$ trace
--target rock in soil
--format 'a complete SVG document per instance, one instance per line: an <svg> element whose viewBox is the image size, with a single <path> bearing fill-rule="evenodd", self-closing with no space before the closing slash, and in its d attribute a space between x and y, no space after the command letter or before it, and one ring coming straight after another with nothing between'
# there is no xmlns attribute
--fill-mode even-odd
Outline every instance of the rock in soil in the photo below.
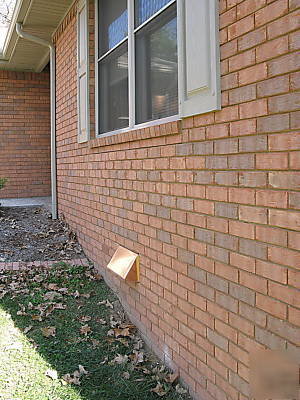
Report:
<svg viewBox="0 0 300 400"><path fill-rule="evenodd" d="M43 208L39 207L14 207L10 208L0 208L0 262L7 262L22 261L26 262L33 261L40 261L63 260L74 259L84 257L84 254L76 239L76 235L72 232L63 220L52 220L50 213Z"/></svg>

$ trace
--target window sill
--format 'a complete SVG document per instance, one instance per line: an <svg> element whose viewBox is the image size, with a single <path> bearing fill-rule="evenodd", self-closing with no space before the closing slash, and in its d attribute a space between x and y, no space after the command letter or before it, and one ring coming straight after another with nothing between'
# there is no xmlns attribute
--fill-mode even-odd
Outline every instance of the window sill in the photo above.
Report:
<svg viewBox="0 0 300 400"><path fill-rule="evenodd" d="M124 130L120 132L116 131L116 133L105 134L102 136L94 139L89 142L89 147L94 148L108 146L130 142L160 137L177 134L181 132L181 120L178 116L174 121L168 122L164 122L164 120L159 120L151 122L151 126L146 126L137 128L129 129Z"/></svg>

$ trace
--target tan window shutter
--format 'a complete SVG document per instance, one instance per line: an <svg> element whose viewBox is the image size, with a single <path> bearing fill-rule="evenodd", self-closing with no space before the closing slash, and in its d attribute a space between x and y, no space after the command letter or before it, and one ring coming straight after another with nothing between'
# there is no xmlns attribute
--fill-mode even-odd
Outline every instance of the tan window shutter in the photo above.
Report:
<svg viewBox="0 0 300 400"><path fill-rule="evenodd" d="M181 117L186 117L220 109L220 74L219 41L219 34L218 21L219 17L218 6L218 0L182 0L177 2L178 6L178 15L179 27L178 29L179 41L179 108Z"/></svg>
<svg viewBox="0 0 300 400"><path fill-rule="evenodd" d="M82 143L87 141L89 137L89 98L88 69L88 4L87 0L81 0L78 4L77 19L78 23L77 24L77 56L78 78L78 87L77 85L78 94L77 98L78 102L78 142Z"/></svg>

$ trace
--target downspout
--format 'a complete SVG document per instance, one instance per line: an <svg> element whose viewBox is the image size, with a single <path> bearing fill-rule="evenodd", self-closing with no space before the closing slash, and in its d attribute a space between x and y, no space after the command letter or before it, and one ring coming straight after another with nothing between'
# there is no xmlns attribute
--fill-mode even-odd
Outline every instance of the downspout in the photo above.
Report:
<svg viewBox="0 0 300 400"><path fill-rule="evenodd" d="M52 202L52 219L57 219L57 181L56 158L56 70L55 49L54 45L50 42L27 33L22 30L23 28L21 23L16 23L16 31L18 35L22 38L39 44L50 48L50 98L51 108L50 112L51 118L51 180Z"/></svg>

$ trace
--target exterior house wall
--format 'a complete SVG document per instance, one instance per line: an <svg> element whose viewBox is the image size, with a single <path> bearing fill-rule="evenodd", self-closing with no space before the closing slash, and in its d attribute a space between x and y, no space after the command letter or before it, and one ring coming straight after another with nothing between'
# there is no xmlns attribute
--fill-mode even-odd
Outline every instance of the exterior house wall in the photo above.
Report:
<svg viewBox="0 0 300 400"><path fill-rule="evenodd" d="M56 35L57 57L57 104L58 184L59 210L75 230L88 256L92 259L121 298L124 305L148 342L167 363L177 369L196 399L245 400L249 398L249 355L252 351L265 348L299 351L300 298L299 293L300 240L299 119L299 31L299 0L220 0L220 27L222 90L222 110L163 125L90 141L84 144L77 144L76 13L73 9ZM105 267L119 244L141 254L141 279L139 284L128 284L106 272ZM92 72L93 68L93 31L90 36ZM91 24L93 30L93 2L91 2Z"/></svg>
<svg viewBox="0 0 300 400"><path fill-rule="evenodd" d="M8 177L8 182L5 188L1 190L0 197L7 198L46 196L50 196L50 104L49 73L36 73L0 71L0 177Z"/></svg>

